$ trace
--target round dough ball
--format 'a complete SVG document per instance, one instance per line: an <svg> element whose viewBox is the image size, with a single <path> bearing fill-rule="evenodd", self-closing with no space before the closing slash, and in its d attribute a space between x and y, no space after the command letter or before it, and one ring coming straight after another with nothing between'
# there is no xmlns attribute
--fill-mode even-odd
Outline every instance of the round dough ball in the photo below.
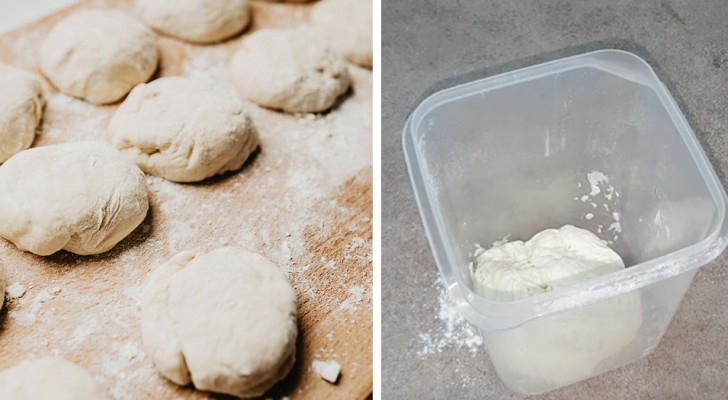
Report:
<svg viewBox="0 0 728 400"><path fill-rule="evenodd" d="M136 0L135 5L141 17L151 26L159 31L171 36L195 43L212 43L228 38L242 31L250 22L248 0Z"/></svg>
<svg viewBox="0 0 728 400"><path fill-rule="evenodd" d="M159 59L159 52L153 33L141 22L119 11L107 10L90 10L77 12L56 25L43 43L40 50L40 69L59 90L69 95L97 104L111 103L120 99L136 85L147 81L156 70Z"/></svg>
<svg viewBox="0 0 728 400"><path fill-rule="evenodd" d="M321 0L313 9L311 16L311 23L320 28L323 40L329 44L331 48L343 55L348 61L368 68L372 68L373 40L372 28L373 20L373 7L371 1L365 0Z"/></svg>
<svg viewBox="0 0 728 400"><path fill-rule="evenodd" d="M339 96L346 92L350 85L350 78L345 61L338 55L320 43L313 31L302 29L296 30L264 29L252 34L243 40L240 50L235 54L231 63L231 71L236 84L244 96L255 103L271 108L294 112L319 112L330 108Z"/></svg>
<svg viewBox="0 0 728 400"><path fill-rule="evenodd" d="M162 375L179 385L186 385L192 382L197 389L229 394L241 397L255 397L261 395L288 374L295 361L295 346L297 334L296 296L284 272L263 256L227 246L208 253L182 252L155 270L144 289L142 303L142 336L145 349Z"/></svg>
<svg viewBox="0 0 728 400"><path fill-rule="evenodd" d="M14 154L30 147L35 137L35 133L41 119L44 100L40 81L34 74L0 63L0 86L3 92L0 96L0 163L4 162Z"/></svg>
<svg viewBox="0 0 728 400"><path fill-rule="evenodd" d="M137 227L145 218L148 208L148 200L146 180L142 172L124 156L106 144L95 142L79 142L33 148L16 154L0 167L0 236L12 242L23 250L45 256L62 249L81 255L98 254L109 250Z"/></svg>
<svg viewBox="0 0 728 400"><path fill-rule="evenodd" d="M131 158L144 172L176 182L190 182L199 181L211 176L238 169L258 146L258 133L251 119L241 103L230 90L206 79L194 78L168 77L135 87L110 121L109 130L116 148Z"/></svg>
<svg viewBox="0 0 728 400"><path fill-rule="evenodd" d="M25 399L40 400L112 400L111 396L98 384L88 372L73 363L62 358L54 357L49 357L25 362L0 372L0 399L17 400Z"/></svg>

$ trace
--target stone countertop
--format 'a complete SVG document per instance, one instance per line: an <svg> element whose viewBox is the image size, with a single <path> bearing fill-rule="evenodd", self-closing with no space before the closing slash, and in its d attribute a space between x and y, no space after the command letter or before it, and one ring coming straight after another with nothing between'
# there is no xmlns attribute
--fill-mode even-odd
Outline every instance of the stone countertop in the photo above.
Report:
<svg viewBox="0 0 728 400"><path fill-rule="evenodd" d="M438 275L414 200L401 148L401 132L408 114L428 95L447 87L534 64L597 49L618 48L635 53L648 60L680 105L725 186L728 182L728 0L565 1L555 0L534 1L384 0L382 7L382 222L382 397L386 399L476 398L483 399L728 399L728 252L699 270L662 342L651 355L635 363L545 395L526 397L511 393L497 377L484 348L442 339L437 352L427 347L427 338L447 331L440 317ZM455 334L460 336L467 325L456 325Z"/></svg>

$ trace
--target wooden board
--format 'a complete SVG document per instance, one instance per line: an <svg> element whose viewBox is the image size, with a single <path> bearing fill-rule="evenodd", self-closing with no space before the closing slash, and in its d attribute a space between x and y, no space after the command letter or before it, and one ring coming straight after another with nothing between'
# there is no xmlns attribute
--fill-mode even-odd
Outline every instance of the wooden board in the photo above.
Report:
<svg viewBox="0 0 728 400"><path fill-rule="evenodd" d="M20 283L27 289L23 297L7 300L0 316L0 370L24 360L49 355L60 355L86 368L116 399L227 398L174 385L159 376L143 350L140 334L140 298L143 285L151 270L178 252L187 249L210 250L225 245L236 245L261 253L286 270L298 294L300 332L294 371L266 397L300 399L362 399L372 391L372 174L372 71L351 66L353 89L331 112L320 115L288 115L245 103L261 135L261 149L241 170L195 184L177 184L149 176L150 213L140 227L108 253L85 257L63 252L45 258L23 252L0 238L0 265L9 284ZM34 146L82 140L107 140L106 126L117 105L98 107L61 94L44 81L47 104ZM158 35L162 58L158 76L206 76L229 83L228 60L245 34L220 44L200 47ZM37 72L38 46L55 23L76 10L93 7L113 7L134 14L127 0L108 0L82 3L0 37L0 61ZM252 2L253 26L245 33L264 27L291 27L306 23L311 6ZM326 383L312 371L311 364L316 360L336 360L343 368L337 385Z"/></svg>

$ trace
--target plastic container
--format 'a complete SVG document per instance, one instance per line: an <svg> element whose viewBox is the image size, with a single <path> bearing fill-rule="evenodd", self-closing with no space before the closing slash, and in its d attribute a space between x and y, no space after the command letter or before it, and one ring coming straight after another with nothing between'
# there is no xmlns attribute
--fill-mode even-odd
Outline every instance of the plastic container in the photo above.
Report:
<svg viewBox="0 0 728 400"><path fill-rule="evenodd" d="M658 345L698 268L717 257L727 247L726 193L674 99L644 60L624 51L602 50L522 69L444 90L429 97L411 114L404 129L403 144L412 183L426 232L439 270L462 314L482 331L490 357L501 379L514 391L530 394L546 392L599 374L645 357ZM609 242L625 261L627 269L570 287L512 302L494 302L480 297L473 290L468 266L476 243L486 246L505 237L524 240L543 229L559 227L567 223L587 229Z"/></svg>

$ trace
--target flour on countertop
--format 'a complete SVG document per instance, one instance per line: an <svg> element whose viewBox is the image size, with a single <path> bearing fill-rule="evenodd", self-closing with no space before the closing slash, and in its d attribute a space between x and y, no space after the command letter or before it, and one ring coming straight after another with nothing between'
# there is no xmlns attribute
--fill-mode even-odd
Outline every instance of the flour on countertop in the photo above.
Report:
<svg viewBox="0 0 728 400"><path fill-rule="evenodd" d="M452 301L446 287L439 277L435 283L435 287L438 292L438 312L437 316L438 320L438 327L423 333L419 333L418 339L422 347L418 352L418 356L425 357L441 353L447 350L458 350L463 349L467 350L472 354L476 354L483 344L483 338L478 330L473 326L468 323L458 310L457 305Z"/></svg>

